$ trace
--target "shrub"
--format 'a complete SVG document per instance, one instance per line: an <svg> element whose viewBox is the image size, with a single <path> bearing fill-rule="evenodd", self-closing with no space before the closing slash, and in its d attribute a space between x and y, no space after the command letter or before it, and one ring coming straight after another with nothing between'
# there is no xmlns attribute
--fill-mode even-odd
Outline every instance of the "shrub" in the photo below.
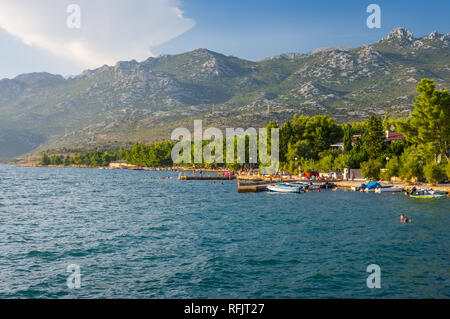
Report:
<svg viewBox="0 0 450 319"><path fill-rule="evenodd" d="M350 156L346 154L341 154L337 156L334 161L334 168L338 170L342 171L347 168L350 168L351 163L350 160Z"/></svg>
<svg viewBox="0 0 450 319"><path fill-rule="evenodd" d="M400 173L400 166L399 159L396 157L395 157L391 159L387 162L386 169L382 174L382 178L386 180L390 180L393 177L398 177Z"/></svg>
<svg viewBox="0 0 450 319"><path fill-rule="evenodd" d="M424 168L424 175L428 182L428 183L432 184L436 184L444 180L446 176L446 171L445 173L444 167L438 164L433 161L429 162Z"/></svg>
<svg viewBox="0 0 450 319"><path fill-rule="evenodd" d="M41 156L41 158L40 165L44 166L48 166L50 164L50 160L48 156L44 151Z"/></svg>
<svg viewBox="0 0 450 319"><path fill-rule="evenodd" d="M321 171L326 172L328 172L332 170L333 168L333 156L331 155L330 155L323 157L319 162L319 166Z"/></svg>
<svg viewBox="0 0 450 319"><path fill-rule="evenodd" d="M450 181L450 160L447 164L446 169L447 177Z"/></svg>
<svg viewBox="0 0 450 319"><path fill-rule="evenodd" d="M319 166L317 162L312 159L307 159L301 158L300 161L302 169L302 173L310 175L313 171L317 171L317 170Z"/></svg>
<svg viewBox="0 0 450 319"><path fill-rule="evenodd" d="M361 172L364 177L368 177L370 179L376 180L380 179L380 172L384 165L383 164L383 160L381 159L371 159L367 161L362 163L361 164Z"/></svg>
<svg viewBox="0 0 450 319"><path fill-rule="evenodd" d="M417 153L416 147L411 147L406 150L400 159L401 165L400 171L400 175L404 180L411 181L412 179L423 180L423 165L421 160Z"/></svg>

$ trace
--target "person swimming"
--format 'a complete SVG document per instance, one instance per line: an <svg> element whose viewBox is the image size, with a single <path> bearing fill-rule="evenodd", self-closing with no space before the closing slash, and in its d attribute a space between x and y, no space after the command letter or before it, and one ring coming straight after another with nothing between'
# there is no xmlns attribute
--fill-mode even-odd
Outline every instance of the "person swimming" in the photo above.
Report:
<svg viewBox="0 0 450 319"><path fill-rule="evenodd" d="M408 223L412 223L412 219L410 218L404 218L402 222L402 223L406 223L404 224Z"/></svg>
<svg viewBox="0 0 450 319"><path fill-rule="evenodd" d="M402 214L400 216L400 221L403 222L404 222L405 218L405 216L406 215Z"/></svg>

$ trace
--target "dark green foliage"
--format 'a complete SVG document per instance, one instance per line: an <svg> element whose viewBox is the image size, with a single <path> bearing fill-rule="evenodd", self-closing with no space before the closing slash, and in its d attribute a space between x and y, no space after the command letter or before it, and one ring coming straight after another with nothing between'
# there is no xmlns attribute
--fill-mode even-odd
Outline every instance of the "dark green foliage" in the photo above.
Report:
<svg viewBox="0 0 450 319"><path fill-rule="evenodd" d="M382 122L380 119L372 115L369 119L367 129L364 134L363 139L363 146L365 150L369 157L369 158L374 159L379 157L382 155L385 144L384 142L385 138Z"/></svg>
<svg viewBox="0 0 450 319"><path fill-rule="evenodd" d="M417 103L414 104L414 112L412 113L410 121L402 126L408 139L413 143L421 146L420 152L423 157L432 157L439 154L449 159L450 139L450 93L446 90L441 91L436 90L434 82L428 79L422 79L418 85L417 90L420 95L416 97Z"/></svg>
<svg viewBox="0 0 450 319"><path fill-rule="evenodd" d="M447 177L450 181L450 161L448 161L446 168L446 171Z"/></svg>
<svg viewBox="0 0 450 319"><path fill-rule="evenodd" d="M352 149L352 126L348 124L344 124L342 128L343 128L344 139L343 144L344 142L344 153L347 153L351 151Z"/></svg>
<svg viewBox="0 0 450 319"><path fill-rule="evenodd" d="M47 154L44 152L43 154L42 152L41 158L40 165L46 166L50 164L50 160Z"/></svg>
<svg viewBox="0 0 450 319"><path fill-rule="evenodd" d="M369 159L367 162L361 163L361 172L363 176L373 180L379 180L380 178L380 172L381 170L384 166L383 160L380 158L376 159Z"/></svg>
<svg viewBox="0 0 450 319"><path fill-rule="evenodd" d="M173 143L168 141L147 145L136 143L131 150L124 150L122 147L119 151L111 152L102 152L99 150L87 152L82 154L76 153L71 157L69 156L63 157L59 155L53 155L49 158L46 153L42 153L41 165L62 165L67 166L72 165L94 167L108 166L111 162L119 160L125 160L134 165L147 166L168 166L172 165L171 154Z"/></svg>
<svg viewBox="0 0 450 319"><path fill-rule="evenodd" d="M389 159L386 165L385 170L381 175L383 179L388 180L388 181L393 177L398 177L400 174L401 163L397 157L395 157L390 159Z"/></svg>
<svg viewBox="0 0 450 319"><path fill-rule="evenodd" d="M418 151L416 146L412 146L407 148L400 158L401 166L400 172L400 176L405 180L409 181L414 180L423 180L423 161L419 155Z"/></svg>
<svg viewBox="0 0 450 319"><path fill-rule="evenodd" d="M332 144L338 142L342 138L343 134L342 128L338 125L328 116L317 115L313 117L309 117L294 115L293 119L284 123L280 130L280 161L284 169L291 172L297 172L300 158L319 160L320 158L319 154L324 151L328 150ZM326 166L330 166L328 163Z"/></svg>
<svg viewBox="0 0 450 319"><path fill-rule="evenodd" d="M361 140L357 140L351 151L347 154L349 154L349 168L358 169L360 168L360 164L368 160L368 155L364 148L363 148Z"/></svg>
<svg viewBox="0 0 450 319"><path fill-rule="evenodd" d="M424 176L429 184L436 184L441 182L445 180L446 176L445 167L442 165L438 164L433 161L432 161L426 165L423 170L424 172Z"/></svg>

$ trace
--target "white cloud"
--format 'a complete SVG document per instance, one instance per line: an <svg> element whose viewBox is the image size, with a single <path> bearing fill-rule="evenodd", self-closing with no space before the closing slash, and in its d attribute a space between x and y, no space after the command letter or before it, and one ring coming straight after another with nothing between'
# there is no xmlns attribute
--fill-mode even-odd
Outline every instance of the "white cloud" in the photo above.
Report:
<svg viewBox="0 0 450 319"><path fill-rule="evenodd" d="M193 27L196 23L191 19L185 18L179 7L179 0L30 0L0 0L0 27L10 34L16 37L28 45L37 47L74 62L84 68L91 68L100 66L104 64L113 64L118 61L134 59L142 60L152 55L150 48L168 41L184 33ZM69 15L66 11L69 4L78 4L81 8L81 29L68 29L66 22Z"/></svg>

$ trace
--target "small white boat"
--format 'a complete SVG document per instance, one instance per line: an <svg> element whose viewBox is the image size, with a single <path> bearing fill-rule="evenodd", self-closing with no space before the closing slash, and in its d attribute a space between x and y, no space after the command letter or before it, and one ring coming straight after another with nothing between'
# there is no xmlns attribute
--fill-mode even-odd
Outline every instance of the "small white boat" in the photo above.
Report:
<svg viewBox="0 0 450 319"><path fill-rule="evenodd" d="M302 188L300 186L296 186L285 184L279 184L275 185L271 185L267 186L267 188L270 192L289 193L298 193L302 192Z"/></svg>
<svg viewBox="0 0 450 319"><path fill-rule="evenodd" d="M366 188L365 187L364 192L376 192L377 189L389 189L393 188L393 185L382 185L382 187L374 188Z"/></svg>
<svg viewBox="0 0 450 319"><path fill-rule="evenodd" d="M393 193L394 192L401 192L403 191L403 187L389 187L385 188L377 188L375 189L375 193L389 192Z"/></svg>

